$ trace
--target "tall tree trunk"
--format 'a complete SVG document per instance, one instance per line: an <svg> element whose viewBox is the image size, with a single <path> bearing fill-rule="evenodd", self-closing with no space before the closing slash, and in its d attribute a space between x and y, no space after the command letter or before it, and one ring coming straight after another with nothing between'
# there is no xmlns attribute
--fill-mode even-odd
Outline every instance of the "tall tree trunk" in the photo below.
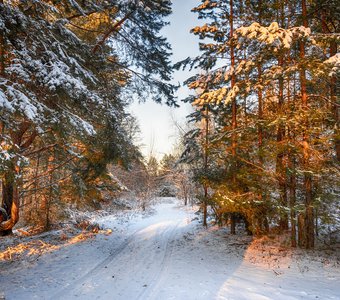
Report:
<svg viewBox="0 0 340 300"><path fill-rule="evenodd" d="M5 52L6 52L5 48L6 48L5 44L5 40L3 35L4 34L0 33L0 76L3 76L4 78L5 70L5 63L6 57ZM0 3L1 5L1 0Z"/></svg>
<svg viewBox="0 0 340 300"><path fill-rule="evenodd" d="M208 168L208 160L209 152L208 154L209 146L209 112L208 107L207 105L205 112L205 135L204 154L204 170L207 174ZM207 226L207 215L208 195L208 186L206 181L203 185L204 191L203 211L204 214L203 219L203 224L206 228Z"/></svg>
<svg viewBox="0 0 340 300"><path fill-rule="evenodd" d="M298 246L301 248L305 248L306 246L305 228L305 216L303 213L299 213L298 216L297 220L298 222Z"/></svg>
<svg viewBox="0 0 340 300"><path fill-rule="evenodd" d="M288 167L290 172L289 179L289 204L290 214L291 236L291 246L296 248L297 244L297 232L296 211L295 207L296 203L296 187L297 183L296 176L296 157L292 148L288 153ZM287 85L287 101L290 109L290 113L295 110L295 96L296 98L295 89L295 76L293 79L293 96L292 98L291 84L291 80L288 76ZM294 124L290 124L288 132L288 138L292 145L296 139ZM290 56L288 59L289 63L291 62Z"/></svg>
<svg viewBox="0 0 340 300"><path fill-rule="evenodd" d="M331 78L330 86L331 102L333 105L335 123L334 138L336 156L339 163L340 163L340 97L337 97L337 78L336 74L333 74ZM330 47L330 56L334 56L337 52L337 43L333 41L332 40Z"/></svg>
<svg viewBox="0 0 340 300"><path fill-rule="evenodd" d="M258 107L258 153L259 165L262 170L264 165L263 146L263 91L261 87L257 89ZM257 226L256 233L269 232L269 226L267 218L266 209L267 205L266 205L264 197L265 197L263 189L262 174L259 179L260 183L260 191L258 194L259 201L262 202L261 206L261 211L258 218L257 222ZM263 11L262 0L258 0L258 21L262 26L262 17ZM262 87L262 63L259 61L257 65L258 79L257 79Z"/></svg>
<svg viewBox="0 0 340 300"><path fill-rule="evenodd" d="M232 142L231 140L232 146L231 148L232 152L232 182L234 191L236 191L236 169L237 139L236 128L237 130L237 107L236 96L232 100ZM231 90L235 87L236 82L235 69L235 52L234 46L231 42L230 49L230 62L232 71L231 80ZM233 25L234 19L233 0L230 0L229 3L230 13L229 17L230 29L230 39L232 39L234 30ZM235 234L236 218L236 213L232 212L231 215L231 234Z"/></svg>
<svg viewBox="0 0 340 300"><path fill-rule="evenodd" d="M287 181L284 161L285 153L283 149L282 149L285 137L285 124L282 124L280 120L278 127L277 136L278 149L279 148L276 160L276 169L279 186L280 196L280 205L285 208L288 206L287 193L287 186L286 181ZM280 75L279 82L279 94L278 111L281 117L284 112L284 78ZM288 216L286 212L281 212L281 215L279 224L281 230L288 230ZM281 67L283 67L283 58L284 57L280 56L277 64Z"/></svg>
<svg viewBox="0 0 340 300"><path fill-rule="evenodd" d="M260 167L263 168L264 161L263 156L263 152L262 154L263 148L263 123L262 125L263 119L263 97L262 90L260 87L257 92L258 98L258 122L259 120L258 127L258 143L259 157ZM261 64L258 64L258 80L261 81L262 77L262 69Z"/></svg>
<svg viewBox="0 0 340 300"><path fill-rule="evenodd" d="M258 100L258 153L259 165L262 170L264 165L263 152L263 99L262 88L259 88L257 92ZM268 231L268 226L264 225L269 223L267 221L266 209L266 205L264 202L262 175L263 176L262 172L259 179L260 183L260 191L258 194L259 201L261 202L261 212L259 215L257 222L257 228L256 230L257 234ZM260 62L257 67L258 73L258 81L261 82L262 78L262 67Z"/></svg>
<svg viewBox="0 0 340 300"><path fill-rule="evenodd" d="M9 217L9 219L1 223L0 224L0 235L8 235L12 233L12 229L19 219L19 201L18 190L14 180L14 171L13 174L7 173L2 179L2 205L6 211L6 212Z"/></svg>
<svg viewBox="0 0 340 300"><path fill-rule="evenodd" d="M337 96L337 74L332 74L330 81L330 107L328 107L334 111L334 118L335 122L334 131L334 142L336 157L338 162L340 162L340 111L339 113L340 107L340 101ZM327 14L325 10L321 10L321 26L323 34L334 34L327 25L327 21L326 18ZM329 54L330 57L334 56L337 52L337 41L330 41Z"/></svg>
<svg viewBox="0 0 340 300"><path fill-rule="evenodd" d="M230 233L234 235L236 234L236 213L232 212L234 213L231 213L230 218Z"/></svg>
<svg viewBox="0 0 340 300"><path fill-rule="evenodd" d="M9 174L2 179L2 207L5 209L7 216L10 216L11 214L12 205L13 201L13 196L14 186L11 179L9 178ZM0 234L3 235L8 235L12 233L12 229L7 229L9 230L5 230Z"/></svg>
<svg viewBox="0 0 340 300"><path fill-rule="evenodd" d="M184 199L184 205L187 206L188 202L188 190L185 182L181 185L184 187L182 187Z"/></svg>
<svg viewBox="0 0 340 300"><path fill-rule="evenodd" d="M295 210L296 200L296 187L295 160L294 156L291 152L290 155L289 159L290 167L289 165L290 170L290 174L289 195L289 201L290 213L291 233L291 245L292 247L296 247L296 214Z"/></svg>
<svg viewBox="0 0 340 300"><path fill-rule="evenodd" d="M207 204L208 192L208 188L206 184L204 184L204 193L203 210L203 226L206 227L207 227Z"/></svg>
<svg viewBox="0 0 340 300"><path fill-rule="evenodd" d="M19 197L17 184L16 179L20 172L20 168L17 166L17 162L15 159L12 163L12 167L6 173L1 180L2 180L2 188L3 192L2 197L2 204L7 213L11 217L7 221L0 223L0 232L3 234L10 234L12 229L19 219ZM24 121L19 124L17 129L10 131L11 139L13 142L20 150L22 152L30 146L33 142L37 135L37 132L34 130L25 140L24 137L31 125L31 122Z"/></svg>
<svg viewBox="0 0 340 300"><path fill-rule="evenodd" d="M286 154L284 148L283 150L286 137L286 124L281 123L284 121L280 120L279 124L278 122L277 137L278 151L276 161L276 169L278 181L280 198L280 206L284 208L288 208L287 182L285 159ZM284 112L284 79L283 74L279 76L278 83L279 92L278 97L278 107L279 117L283 116ZM285 29L285 4L283 1L279 1L278 4L279 9L277 11L277 19L281 27ZM288 229L288 215L285 209L280 212L280 216L279 225L282 231ZM280 54L278 60L278 66L282 68L284 67L284 54Z"/></svg>
<svg viewBox="0 0 340 300"><path fill-rule="evenodd" d="M46 168L49 174L48 179L48 192L44 193L41 198L40 207L40 220L42 227L43 225L44 230L48 230L50 227L50 203L53 196L53 168L54 156L52 153L48 158L46 162Z"/></svg>
<svg viewBox="0 0 340 300"><path fill-rule="evenodd" d="M236 157L237 139L236 131L237 127L237 106L236 99L235 96L232 100L232 155L234 163L235 164ZM231 42L230 49L231 68L233 71L231 77L231 88L232 90L235 86L236 82L235 69L235 61L234 46ZM230 39L232 39L233 35L233 17L233 0L230 0L230 19L229 17L230 23ZM235 170L233 170L234 175L235 174Z"/></svg>
<svg viewBox="0 0 340 300"><path fill-rule="evenodd" d="M336 157L338 162L340 162L340 107L340 99L337 95L337 74L332 74L330 81L330 108L333 109L334 113L335 126L334 129L334 142ZM331 34L333 33L327 25L326 13L323 9L321 12L321 26L323 34ZM329 54L330 57L334 56L337 52L337 41L330 41Z"/></svg>
<svg viewBox="0 0 340 300"><path fill-rule="evenodd" d="M305 217L304 224L305 236L304 234L305 242L304 244L307 249L314 247L314 213L313 209L312 186L312 176L310 172L308 172L309 162L309 147L308 124L308 118L304 122L305 128L303 134L303 166L305 171L304 178L305 204ZM306 112L308 109L308 98L306 84L306 71L304 66L302 65L300 72L300 81L301 95L302 107ZM307 19L306 0L302 0L302 12L303 26L308 27ZM304 63L305 55L305 45L304 41L300 41L300 58L303 64Z"/></svg>

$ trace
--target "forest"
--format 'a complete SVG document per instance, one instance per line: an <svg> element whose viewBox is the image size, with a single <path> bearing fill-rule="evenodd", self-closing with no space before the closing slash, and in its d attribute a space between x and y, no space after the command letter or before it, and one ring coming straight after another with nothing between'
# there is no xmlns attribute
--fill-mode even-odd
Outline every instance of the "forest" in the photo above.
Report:
<svg viewBox="0 0 340 300"><path fill-rule="evenodd" d="M0 0L0 300L40 299L175 300L338 299L340 293L340 226L340 109L339 90L340 58L340 4L336 0ZM149 121L161 136L154 135L146 152L147 135L145 124ZM166 142L171 150L161 150ZM142 118L145 108L150 110Z"/></svg>
<svg viewBox="0 0 340 300"><path fill-rule="evenodd" d="M199 44L202 55L175 64L177 68L189 67L199 69L198 74L188 79L186 83L196 93L186 99L197 109L188 119L198 125L185 135L184 161L189 162L200 158L201 163L195 174L195 179L203 188L202 198L205 225L207 206L213 207L217 222L222 223L227 217L231 224L231 232L235 233L235 219L243 217L250 233L260 235L275 230L280 233L291 230L291 247L314 248L316 237L325 233L325 227L338 232L339 216L339 164L340 156L339 123L339 97L337 91L339 68L339 5L334 1L261 1L205 1L193 9L200 19L208 22L191 30L203 41Z"/></svg>
<svg viewBox="0 0 340 300"><path fill-rule="evenodd" d="M313 248L318 240L336 243L340 228L340 144L338 78L340 67L338 48L340 37L340 9L338 1L301 0L239 1L201 0L191 9L200 22L190 32L199 37L200 55L173 64L171 60L171 45L161 33L172 10L170 0L109 0L103 1L57 0L0 0L0 169L1 195L0 235L11 235L15 225L32 225L47 231L66 218L68 209L92 210L128 191L130 196L139 200L143 211L151 198L157 196L174 196L184 199L185 204L198 204L203 225L230 226L230 234L236 234L236 223L243 222L249 235L262 236L271 233L290 233L290 247ZM154 101L176 107L183 101L192 105L192 112L183 126L175 153L167 153L159 163L154 156L144 157L135 141L138 134L138 123L127 107L134 101ZM174 70L190 69L193 75L182 84L190 87L191 93L186 99L176 99L177 85L172 82Z"/></svg>
<svg viewBox="0 0 340 300"><path fill-rule="evenodd" d="M1 136L0 169L2 188L2 218L0 228L2 234L8 234L19 219L19 210L26 222L38 223L48 229L53 219L63 218L63 211L66 206L86 207L100 205L100 189L117 189L107 170L108 163L128 168L131 162L142 162L141 154L133 142L135 120L126 110L133 97L143 100L147 97L175 106L173 85L168 82L171 76L170 45L158 33L165 24L164 18L171 12L170 1L70 1L1 1L0 69L1 77Z"/></svg>

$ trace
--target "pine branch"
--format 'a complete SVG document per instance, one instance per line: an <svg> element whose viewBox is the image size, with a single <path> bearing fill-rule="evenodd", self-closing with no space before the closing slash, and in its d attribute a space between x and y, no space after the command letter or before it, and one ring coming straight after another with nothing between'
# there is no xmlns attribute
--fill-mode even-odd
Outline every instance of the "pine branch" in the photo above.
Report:
<svg viewBox="0 0 340 300"><path fill-rule="evenodd" d="M35 130L34 130L28 139L22 144L20 144L20 148L22 149L26 149L33 143L35 139L38 135L38 132Z"/></svg>
<svg viewBox="0 0 340 300"><path fill-rule="evenodd" d="M78 156L72 156L72 157L63 162L55 167L43 173L38 175L38 176L31 178L32 182L29 184L28 184L26 188L27 188L33 184L34 184L36 180L41 178L44 177L48 176L49 174L54 172L54 171L59 169L76 158L78 158ZM83 154L86 151L82 151L79 155Z"/></svg>
<svg viewBox="0 0 340 300"><path fill-rule="evenodd" d="M94 55L109 37L112 34L127 20L128 20L130 16L134 13L134 10L133 10L128 13L119 21L114 24L111 29L106 32L103 37L94 47L92 51L92 52Z"/></svg>
<svg viewBox="0 0 340 300"><path fill-rule="evenodd" d="M58 184L64 181L73 175L73 173L71 173L55 181L51 182L48 184L44 186L27 190L27 189L24 190L20 192L20 196L23 196L25 193L25 197L30 196L26 194L28 193L32 193L41 190L51 187L56 184L58 183ZM20 208L28 204L31 204L32 202L28 203L23 204L25 205L20 206Z"/></svg>
<svg viewBox="0 0 340 300"><path fill-rule="evenodd" d="M77 25L71 22L67 23L74 27L81 30L89 32L104 34L105 33L101 31L88 29Z"/></svg>
<svg viewBox="0 0 340 300"><path fill-rule="evenodd" d="M36 150L26 153L25 153L22 155L29 156L30 156L41 152L49 149L54 147L58 145L56 142L55 144L51 144L40 148Z"/></svg>

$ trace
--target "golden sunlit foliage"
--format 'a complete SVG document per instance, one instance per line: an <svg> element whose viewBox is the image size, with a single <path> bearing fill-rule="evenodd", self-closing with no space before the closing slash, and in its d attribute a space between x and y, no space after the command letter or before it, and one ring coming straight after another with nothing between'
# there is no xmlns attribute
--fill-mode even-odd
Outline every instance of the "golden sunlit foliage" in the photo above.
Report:
<svg viewBox="0 0 340 300"><path fill-rule="evenodd" d="M178 63L177 67L189 65L200 69L200 73L187 80L188 86L196 93L189 99L196 111L190 118L197 123L197 129L187 133L185 159L193 160L190 150L202 164L195 170L198 182L203 182L210 190L202 199L203 204L208 202L214 211L217 222L231 222L231 231L235 234L235 219L245 218L246 227L254 234L263 234L270 230L291 231L291 245L312 248L319 233L328 234L339 229L339 185L340 181L339 110L336 81L340 70L338 47L339 37L339 23L336 17L337 8L333 2L323 6L319 3L304 0L287 3L283 1L259 1L255 3L236 1L218 1L206 0L192 10L208 23L193 28L191 32L200 38L201 56ZM208 114L213 130L202 129L201 124Z"/></svg>

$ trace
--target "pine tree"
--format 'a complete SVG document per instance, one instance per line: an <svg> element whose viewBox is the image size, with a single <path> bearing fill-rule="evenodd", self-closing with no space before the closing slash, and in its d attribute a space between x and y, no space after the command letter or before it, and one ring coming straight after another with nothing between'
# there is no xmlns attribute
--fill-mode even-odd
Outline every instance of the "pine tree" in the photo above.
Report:
<svg viewBox="0 0 340 300"><path fill-rule="evenodd" d="M315 225L316 211L325 215L330 214L321 203L333 201L334 197L330 187L339 178L332 155L336 154L336 146L331 152L328 146L334 136L331 128L338 122L328 103L334 103L335 88L334 79L339 69L338 56L332 47L337 39L337 23L329 21L337 9L334 6L332 14L319 3L310 3L308 12L305 1L289 3L283 1L253 2L242 2L202 1L201 5L193 10L199 12L199 17L212 21L192 30L207 42L199 44L203 54L193 60L188 59L181 63L199 67L202 72L188 80L189 86L198 93L191 102L197 107L208 105L214 107L217 113L214 118L218 135L214 139L228 147L218 147L219 155L225 160L227 175L219 182L215 181L213 198L228 213L239 212L246 216L251 230L255 233L268 231L268 217L277 224L283 232L290 225L292 246L296 246L296 226L298 225L298 241L300 246L310 248L314 246ZM317 7L321 12L321 23L313 17ZM326 181L324 176L331 168L335 175ZM233 24L237 24L233 34L229 35ZM314 25L308 28L307 16ZM320 28L325 34L311 31ZM230 24L231 16L235 22ZM325 55L327 51L333 55Z"/></svg>
<svg viewBox="0 0 340 300"><path fill-rule="evenodd" d="M48 153L53 147L61 161L52 163L57 166L49 170L51 163L40 172L50 174L59 172L50 176L50 186L66 177L73 179L67 182L78 191L82 198L91 190L89 186L100 176L106 172L106 164L113 161L128 160L130 153L133 157L138 152L128 138L122 121L127 116L125 109L128 103L123 94L137 93L145 98L147 93L152 93L156 101L165 100L169 105L174 104L173 86L167 82L170 78L171 69L169 60L170 48L165 38L159 36L159 31L167 23L162 19L171 12L170 1L133 1L125 3L118 1L106 1L102 3L95 1L65 1L53 2L40 0L36 1L8 2L0 3L0 85L1 127L0 172L3 194L3 206L10 218L0 225L0 231L10 230L18 220L19 194L18 190L26 180L23 176L25 166L39 160L39 156L49 157ZM23 190L21 194L34 192ZM41 164L35 170L43 169ZM125 49L121 53L117 49ZM42 176L37 174L38 179Z"/></svg>

